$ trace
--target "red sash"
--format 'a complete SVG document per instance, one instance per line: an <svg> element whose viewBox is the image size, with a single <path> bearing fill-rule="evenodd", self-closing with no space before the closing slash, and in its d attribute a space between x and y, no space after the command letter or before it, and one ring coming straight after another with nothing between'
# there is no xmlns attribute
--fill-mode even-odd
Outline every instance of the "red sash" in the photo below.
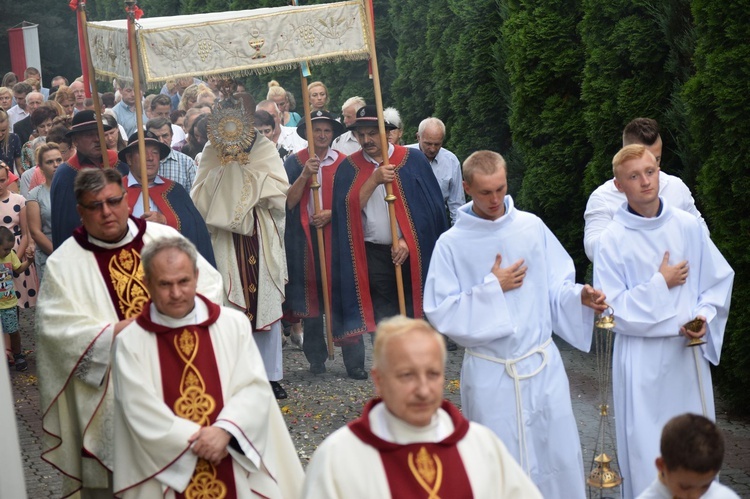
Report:
<svg viewBox="0 0 750 499"><path fill-rule="evenodd" d="M170 202L168 201L167 196L172 190L174 186L174 182L168 179L162 178L164 184L155 184L149 187L149 198L156 206L158 210L166 219L167 225L181 232L179 217ZM142 188L140 184L128 186L128 176L123 177L123 186L127 192L128 204L130 211L132 216L134 206L142 192Z"/></svg>
<svg viewBox="0 0 750 499"><path fill-rule="evenodd" d="M375 435L370 429L369 413L376 404L381 403L382 399L373 399L367 403L361 417L348 425L350 430L363 442L379 451L393 499L452 499L473 498L473 492L457 446L458 442L464 438L469 428L469 423L449 401L443 401L442 408L450 415L454 425L454 432L444 440L436 443L415 443L403 445L385 441Z"/></svg>
<svg viewBox="0 0 750 499"><path fill-rule="evenodd" d="M307 246L305 254L305 277L306 295L309 299L309 304L307 308L309 312L309 317L316 317L323 314L320 308L320 299L317 293L317 277L315 273L315 266L311 232L310 217L307 209L311 195L312 178L309 178L299 202L300 222L306 238ZM337 154L337 158L333 163L322 168L322 180L320 190L322 194L322 210L332 210L332 197L334 177L336 170L346 157L337 151L331 150ZM328 279L328 293L331 297L331 259L332 249L331 240L332 228L330 223L323 227L326 268ZM309 149L302 149L297 154L297 160L302 167L309 158Z"/></svg>
<svg viewBox="0 0 750 499"><path fill-rule="evenodd" d="M145 285L140 255L144 244L142 239L146 229L146 222L131 217L138 227L138 232L130 243L116 248L104 248L91 243L88 239L88 235L83 225L73 232L73 236L81 247L93 253L115 309L119 320L134 317L141 313L144 305L149 300L149 293Z"/></svg>
<svg viewBox="0 0 750 499"><path fill-rule="evenodd" d="M173 329L153 323L150 318L150 306L145 306L137 321L142 328L156 334L162 379L163 401L170 407L177 416L194 422L205 427L212 425L223 408L223 400L222 389L214 351L208 327L217 321L221 308L200 295L200 297L208 307L209 316L207 320L200 324ZM203 459L199 459L189 484L183 493L176 493L177 498L208 498L237 497L231 456L226 456L217 467Z"/></svg>

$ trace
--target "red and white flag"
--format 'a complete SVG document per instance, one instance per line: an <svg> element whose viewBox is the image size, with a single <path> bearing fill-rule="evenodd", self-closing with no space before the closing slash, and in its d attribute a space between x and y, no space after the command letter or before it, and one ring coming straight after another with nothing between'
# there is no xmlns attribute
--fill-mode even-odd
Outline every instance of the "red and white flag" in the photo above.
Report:
<svg viewBox="0 0 750 499"><path fill-rule="evenodd" d="M21 78L26 68L31 67L37 68L41 71L41 63L38 30L38 25L24 21L18 26L8 29L8 33L11 61L11 70Z"/></svg>

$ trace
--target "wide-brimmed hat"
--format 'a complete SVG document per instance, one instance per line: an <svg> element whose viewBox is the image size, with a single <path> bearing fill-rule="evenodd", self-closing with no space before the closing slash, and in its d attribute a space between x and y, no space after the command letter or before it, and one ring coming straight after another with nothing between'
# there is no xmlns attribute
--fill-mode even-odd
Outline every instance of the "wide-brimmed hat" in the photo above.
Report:
<svg viewBox="0 0 750 499"><path fill-rule="evenodd" d="M347 127L350 131L361 127L378 127L377 109L375 105L366 105L358 110L356 113L356 121ZM386 132L397 128L395 125L385 120L385 126Z"/></svg>
<svg viewBox="0 0 750 499"><path fill-rule="evenodd" d="M341 123L335 119L333 115L329 112L324 110L320 110L311 112L311 119L313 124L317 121L328 121L332 125L333 131L333 140L346 131L346 127ZM297 134L304 139L307 140L306 131L306 120L302 119L297 126Z"/></svg>
<svg viewBox="0 0 750 499"><path fill-rule="evenodd" d="M150 131L146 131L144 134L144 143L147 145L154 145L158 146L160 155L160 160L162 160L170 154L171 148L158 140L155 134ZM122 162L126 162L126 155L134 150L138 148L138 133L136 131L129 137L127 146L118 153L118 157Z"/></svg>
<svg viewBox="0 0 750 499"><path fill-rule="evenodd" d="M84 110L77 113L73 116L71 129L66 133L66 137L68 137L78 133L97 129L96 113L92 110ZM104 131L108 131L113 128L107 123L103 123L103 127Z"/></svg>

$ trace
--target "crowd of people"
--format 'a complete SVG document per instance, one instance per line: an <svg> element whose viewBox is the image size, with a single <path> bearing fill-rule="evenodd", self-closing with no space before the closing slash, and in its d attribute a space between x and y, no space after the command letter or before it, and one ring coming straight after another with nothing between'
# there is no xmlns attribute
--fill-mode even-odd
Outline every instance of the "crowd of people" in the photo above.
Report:
<svg viewBox="0 0 750 499"><path fill-rule="evenodd" d="M212 77L175 79L151 96L136 95L130 82L116 81L115 92L102 94L100 119L82 81L57 77L44 89L39 71L28 67L21 82L7 73L0 91L0 315L8 364L20 371L28 369L19 331L19 308L36 306L37 367L43 415L44 458L63 473L61 496L145 498L156 497L452 497L585 498L586 486L582 453L565 369L551 333L586 353L592 346L594 315L613 309L616 322L613 371L617 450L625 497L737 497L715 480L723 459L723 441L715 421L710 365L719 363L735 274L714 244L684 182L659 170L663 148L657 122L639 117L624 127L621 150L612 161L613 178L592 193L586 208L584 244L594 269L594 285L576 283L573 260L540 218L517 208L507 191L507 163L497 151L476 151L462 162L443 145L448 132L440 118L426 117L419 125L415 142L406 146L397 109L384 109L386 140L380 137L377 108L358 96L348 96L340 109L330 109L330 90L319 80L308 85L309 122L292 95L273 80L258 101L239 84ZM275 399L284 399L282 349L288 340L303 349L311 377L327 372L328 349L340 347L348 378L374 381L377 397L367 404L361 417L328 436L304 472ZM443 399L446 351L463 347L461 411ZM373 366L365 366L366 339L373 344Z"/></svg>

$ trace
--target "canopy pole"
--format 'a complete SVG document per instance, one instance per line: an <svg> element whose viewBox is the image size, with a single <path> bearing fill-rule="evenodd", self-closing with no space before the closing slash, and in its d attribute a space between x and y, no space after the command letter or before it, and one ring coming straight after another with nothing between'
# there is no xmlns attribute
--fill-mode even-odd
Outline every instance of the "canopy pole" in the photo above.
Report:
<svg viewBox="0 0 750 499"><path fill-rule="evenodd" d="M78 4L78 12L80 16L82 29L81 32L85 49L85 55L90 81L92 97L94 105L97 124L98 136L102 152L102 162L104 168L109 168L109 156L107 150L102 118L102 108L96 81L96 76L91 54L88 35L87 18L85 9L86 5L86 0L80 0Z"/></svg>
<svg viewBox="0 0 750 499"><path fill-rule="evenodd" d="M389 166L388 143L383 112L383 106L376 50L374 28L374 20L370 8L365 8L366 14L368 19L367 26L371 50L370 54L372 74L378 121L378 126L380 135L383 160L383 166ZM393 250L398 250L398 233L395 207L394 203L396 199L391 182L385 183L386 193L385 202L387 202L389 215ZM405 299L402 270L401 264L395 264L395 269L400 315L406 315Z"/></svg>
<svg viewBox="0 0 750 499"><path fill-rule="evenodd" d="M323 227L317 227L317 240L319 261L325 316L325 322L328 357L329 361L334 359L334 346L332 328L332 319L326 260L325 254L324 233ZM302 87L302 93L309 157L311 158L315 157L315 152L309 96L307 85L307 80L301 66L300 68L300 75ZM321 205L319 195L320 184L317 175L312 178L311 189L311 195L313 196L314 210L315 216L321 212ZM306 209L306 207L300 207L300 209Z"/></svg>
<svg viewBox="0 0 750 499"><path fill-rule="evenodd" d="M135 24L136 4L135 0L125 0L128 23L128 34L131 69L133 77L133 88L135 95L135 101L139 156L140 162L142 196L144 213L150 212L148 188L148 177L146 163L145 139L140 84L140 71L136 39Z"/></svg>

